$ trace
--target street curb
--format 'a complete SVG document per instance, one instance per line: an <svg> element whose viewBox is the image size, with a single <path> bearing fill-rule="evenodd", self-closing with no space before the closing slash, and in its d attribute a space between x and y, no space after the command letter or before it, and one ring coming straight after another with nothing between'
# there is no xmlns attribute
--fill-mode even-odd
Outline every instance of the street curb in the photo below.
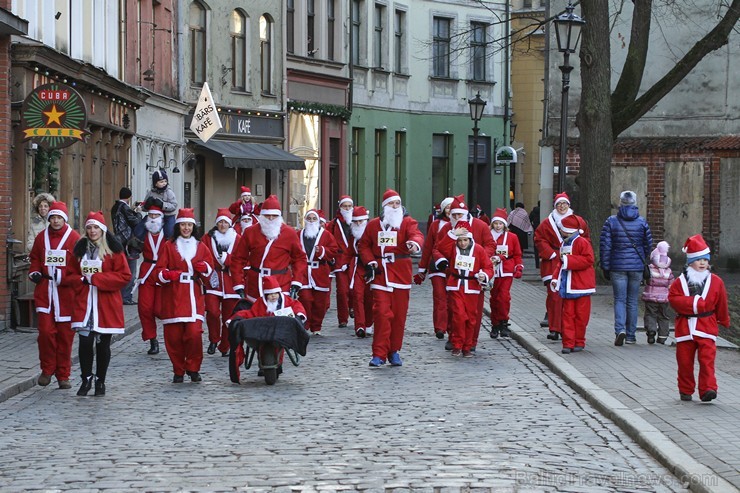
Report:
<svg viewBox="0 0 740 493"><path fill-rule="evenodd" d="M603 415L611 420L621 429L664 466L692 491L699 493L719 493L736 491L735 487L709 468L701 464L638 414L633 411L599 387L572 365L517 324L511 321L512 337L530 353L566 382L569 386L584 398ZM490 317L490 312L484 308L484 313ZM707 484L712 481L718 484Z"/></svg>

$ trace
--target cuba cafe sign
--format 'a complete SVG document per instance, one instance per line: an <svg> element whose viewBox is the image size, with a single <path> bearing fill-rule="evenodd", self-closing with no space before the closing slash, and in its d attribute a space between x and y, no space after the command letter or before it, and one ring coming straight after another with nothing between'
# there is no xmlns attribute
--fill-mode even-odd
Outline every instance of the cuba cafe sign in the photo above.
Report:
<svg viewBox="0 0 740 493"><path fill-rule="evenodd" d="M22 109L22 130L24 134L24 141L30 140L48 150L63 148L84 140L89 133L87 129L87 113L85 103L80 94L73 87L60 83L43 84L35 89L25 98Z"/></svg>

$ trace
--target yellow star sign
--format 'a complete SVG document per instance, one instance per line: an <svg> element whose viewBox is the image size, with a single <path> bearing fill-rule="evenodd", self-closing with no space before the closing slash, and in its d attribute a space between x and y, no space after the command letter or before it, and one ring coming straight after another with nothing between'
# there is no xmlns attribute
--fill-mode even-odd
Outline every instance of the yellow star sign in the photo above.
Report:
<svg viewBox="0 0 740 493"><path fill-rule="evenodd" d="M42 113L48 117L47 125L51 125L53 121L54 122L61 126L62 124L60 118L67 112L62 111L58 111L55 104L52 107L51 111L46 111Z"/></svg>

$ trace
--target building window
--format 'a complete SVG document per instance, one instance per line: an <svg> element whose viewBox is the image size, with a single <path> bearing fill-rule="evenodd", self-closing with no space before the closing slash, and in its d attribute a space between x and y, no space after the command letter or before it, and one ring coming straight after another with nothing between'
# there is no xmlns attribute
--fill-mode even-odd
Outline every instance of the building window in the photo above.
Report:
<svg viewBox="0 0 740 493"><path fill-rule="evenodd" d="M199 2L195 1L190 5L189 18L189 24L191 39L191 83L201 83L205 82L206 66L206 10Z"/></svg>
<svg viewBox="0 0 740 493"><path fill-rule="evenodd" d="M362 2L361 0L352 0L351 11L351 20L352 24L351 39L352 46L351 49L351 60L353 64L360 65L361 41L361 30L362 26L361 22Z"/></svg>
<svg viewBox="0 0 740 493"><path fill-rule="evenodd" d="M406 132L396 132L395 135L394 168L395 188L399 193L403 194L405 189L404 186L405 166L406 160Z"/></svg>
<svg viewBox="0 0 740 493"><path fill-rule="evenodd" d="M486 66L487 56L486 52L487 42L487 23L472 22L471 25L471 64L472 80L479 81L486 81Z"/></svg>
<svg viewBox="0 0 740 493"><path fill-rule="evenodd" d="M375 68L384 68L383 49L383 35L384 23L385 7L379 4L375 4L374 17L373 49L373 60Z"/></svg>
<svg viewBox="0 0 740 493"><path fill-rule="evenodd" d="M309 57L313 57L317 50L315 48L315 0L307 0L307 53Z"/></svg>
<svg viewBox="0 0 740 493"><path fill-rule="evenodd" d="M335 0L327 0L327 60L334 60L335 56Z"/></svg>
<svg viewBox="0 0 740 493"><path fill-rule="evenodd" d="M533 4L532 0L523 0L523 8L532 8Z"/></svg>
<svg viewBox="0 0 740 493"><path fill-rule="evenodd" d="M406 22L405 12L401 10L395 10L395 24L394 28L395 32L394 55L394 66L393 68L396 73L404 73L404 55L406 52L405 20Z"/></svg>
<svg viewBox="0 0 740 493"><path fill-rule="evenodd" d="M259 25L260 35L260 52L261 84L261 92L264 94L272 94L272 21L268 16L264 15L260 17Z"/></svg>
<svg viewBox="0 0 740 493"><path fill-rule="evenodd" d="M351 173L352 195L356 203L362 203L364 198L364 193L360 194L362 190L361 185L364 185L364 179L361 180L360 176L364 176L364 163L362 157L364 150L363 146L364 140L364 129L360 128L353 128L352 131L351 156Z"/></svg>
<svg viewBox="0 0 740 493"><path fill-rule="evenodd" d="M231 35L232 77L232 87L238 89L245 89L246 73L246 16L238 10L233 10L231 16L231 23L230 27Z"/></svg>
<svg viewBox="0 0 740 493"><path fill-rule="evenodd" d="M433 134L432 177L432 198L436 201L440 201L449 195L448 179L449 175L449 152L450 136L445 134Z"/></svg>
<svg viewBox="0 0 740 493"><path fill-rule="evenodd" d="M433 76L446 78L450 77L450 49L451 39L450 34L451 18L434 17L433 22L433 51L432 55L433 61Z"/></svg>
<svg viewBox="0 0 740 493"><path fill-rule="evenodd" d="M374 151L374 162L375 194L376 204L379 214L382 210L382 196L386 189L384 177L385 177L385 172L387 155L386 148L386 131L381 129L375 130Z"/></svg>
<svg viewBox="0 0 740 493"><path fill-rule="evenodd" d="M295 44L294 40L295 32L294 33L295 25L295 0L287 0L286 27L286 49L287 53L293 54L295 50Z"/></svg>

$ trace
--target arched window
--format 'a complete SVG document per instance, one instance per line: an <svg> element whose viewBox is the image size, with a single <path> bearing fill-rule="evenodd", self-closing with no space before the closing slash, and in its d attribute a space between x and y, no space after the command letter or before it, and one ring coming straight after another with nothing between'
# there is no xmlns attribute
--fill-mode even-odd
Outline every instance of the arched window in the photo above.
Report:
<svg viewBox="0 0 740 493"><path fill-rule="evenodd" d="M238 9L231 12L230 29L231 40L232 74L232 88L246 90L246 58L247 54L246 47L246 15Z"/></svg>
<svg viewBox="0 0 740 493"><path fill-rule="evenodd" d="M273 94L272 87L272 29L273 21L268 15L262 15L259 22L260 38L261 80L261 92L264 94Z"/></svg>
<svg viewBox="0 0 740 493"><path fill-rule="evenodd" d="M196 1L190 4L189 19L189 25L191 41L191 83L204 83L206 78L206 10L200 2Z"/></svg>

